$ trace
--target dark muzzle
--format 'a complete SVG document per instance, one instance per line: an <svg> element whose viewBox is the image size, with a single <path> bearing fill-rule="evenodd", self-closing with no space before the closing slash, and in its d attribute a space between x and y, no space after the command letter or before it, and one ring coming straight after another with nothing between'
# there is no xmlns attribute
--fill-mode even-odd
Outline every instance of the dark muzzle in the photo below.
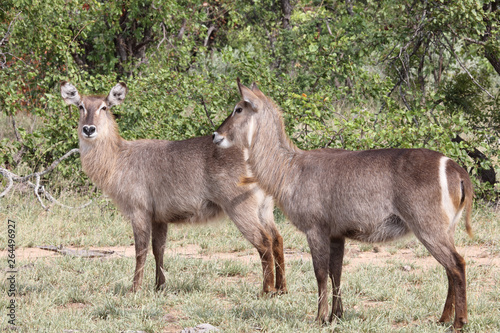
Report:
<svg viewBox="0 0 500 333"><path fill-rule="evenodd" d="M96 131L96 127L93 125L84 125L82 129L83 134L88 137L91 137Z"/></svg>

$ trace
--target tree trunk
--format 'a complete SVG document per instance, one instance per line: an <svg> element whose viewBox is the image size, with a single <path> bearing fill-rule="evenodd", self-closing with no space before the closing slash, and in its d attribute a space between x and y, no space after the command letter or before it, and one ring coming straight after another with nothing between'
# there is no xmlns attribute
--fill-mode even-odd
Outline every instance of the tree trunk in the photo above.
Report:
<svg viewBox="0 0 500 333"><path fill-rule="evenodd" d="M485 51L485 56L486 58L490 63L493 67L496 72L500 75L500 57L499 57L497 52L494 52L494 50L489 50L486 46Z"/></svg>
<svg viewBox="0 0 500 333"><path fill-rule="evenodd" d="M292 9L290 2L290 0L281 0L281 7L283 16L282 18L283 28L288 29L290 29L290 24L289 26Z"/></svg>
<svg viewBox="0 0 500 333"><path fill-rule="evenodd" d="M496 72L500 75L500 58L498 55L498 51L493 48L486 45L485 48L485 55L486 59L490 62ZM485 18L483 20L486 26L486 32L481 39L483 42L487 42L491 36L495 33L491 20L487 19L485 14ZM497 12L500 5L500 1L496 0L484 5L483 10L486 12L490 12L494 13ZM498 15L496 19L498 21Z"/></svg>
<svg viewBox="0 0 500 333"><path fill-rule="evenodd" d="M351 16L355 15L354 14L353 11L353 7L352 0L346 0L346 5L348 14Z"/></svg>
<svg viewBox="0 0 500 333"><path fill-rule="evenodd" d="M486 169L481 167L480 164L483 161L489 161L488 157L476 148L471 149L473 150L467 150L467 154L474 160L477 168L477 172L482 182L487 182L493 185L496 183L496 176L495 171L493 167ZM465 140L458 135L450 141L459 143Z"/></svg>

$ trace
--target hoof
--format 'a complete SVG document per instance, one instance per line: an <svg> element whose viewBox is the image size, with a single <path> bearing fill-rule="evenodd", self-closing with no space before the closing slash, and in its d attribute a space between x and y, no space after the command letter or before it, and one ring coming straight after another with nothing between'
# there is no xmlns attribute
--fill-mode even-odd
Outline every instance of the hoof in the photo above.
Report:
<svg viewBox="0 0 500 333"><path fill-rule="evenodd" d="M155 287L155 290L158 291L162 291L166 289L167 289L167 285L165 282L161 284L157 284Z"/></svg>
<svg viewBox="0 0 500 333"><path fill-rule="evenodd" d="M259 293L259 297L265 297L263 298L270 297L274 297L276 293L277 295L277 290L275 288L271 288L268 290L264 290Z"/></svg>
<svg viewBox="0 0 500 333"><path fill-rule="evenodd" d="M321 326L325 326L329 324L330 322L328 321L326 316L317 316L315 320L315 322L319 324Z"/></svg>
<svg viewBox="0 0 500 333"><path fill-rule="evenodd" d="M288 294L288 291L286 287L282 288L277 289L277 294L280 295Z"/></svg>

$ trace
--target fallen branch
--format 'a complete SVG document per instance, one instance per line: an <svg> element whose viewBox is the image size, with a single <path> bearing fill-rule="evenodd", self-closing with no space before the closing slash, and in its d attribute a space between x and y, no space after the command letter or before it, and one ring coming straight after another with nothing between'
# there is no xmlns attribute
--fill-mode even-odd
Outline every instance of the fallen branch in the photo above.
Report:
<svg viewBox="0 0 500 333"><path fill-rule="evenodd" d="M110 251L104 250L75 250L63 247L62 245L58 246L37 246L37 248L48 251L51 251L59 253L63 255L67 255L71 256L87 258L106 257L111 255L115 253L115 251L109 250Z"/></svg>
<svg viewBox="0 0 500 333"><path fill-rule="evenodd" d="M47 192L44 186L40 186L40 178L55 169L59 163L73 154L80 151L76 148L71 150L61 157L52 163L48 168L41 172L37 172L21 177L4 168L0 168L0 173L7 181L7 186L4 191L0 193L0 198L3 197L9 193L13 186L14 182L25 183L33 189L34 193L41 205L45 210L51 209L45 205L42 200L41 195L43 195L47 200L53 204L56 204L62 207L70 209L81 209L91 204L92 201L80 206L76 207L69 206L61 203L57 201L54 197ZM35 177L35 184L28 180Z"/></svg>

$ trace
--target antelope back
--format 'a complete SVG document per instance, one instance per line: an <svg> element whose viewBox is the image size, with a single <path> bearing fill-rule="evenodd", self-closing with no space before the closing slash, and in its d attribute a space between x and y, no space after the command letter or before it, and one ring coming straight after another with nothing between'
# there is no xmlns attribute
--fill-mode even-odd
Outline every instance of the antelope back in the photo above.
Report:
<svg viewBox="0 0 500 333"><path fill-rule="evenodd" d="M116 123L109 110L114 106L122 103L126 95L128 90L125 83L120 83L113 87L107 96L81 96L75 86L67 82L61 83L61 96L68 105L74 105L78 107L80 114L78 132L79 137L81 141L89 143L97 139L104 139L112 133L116 133Z"/></svg>

